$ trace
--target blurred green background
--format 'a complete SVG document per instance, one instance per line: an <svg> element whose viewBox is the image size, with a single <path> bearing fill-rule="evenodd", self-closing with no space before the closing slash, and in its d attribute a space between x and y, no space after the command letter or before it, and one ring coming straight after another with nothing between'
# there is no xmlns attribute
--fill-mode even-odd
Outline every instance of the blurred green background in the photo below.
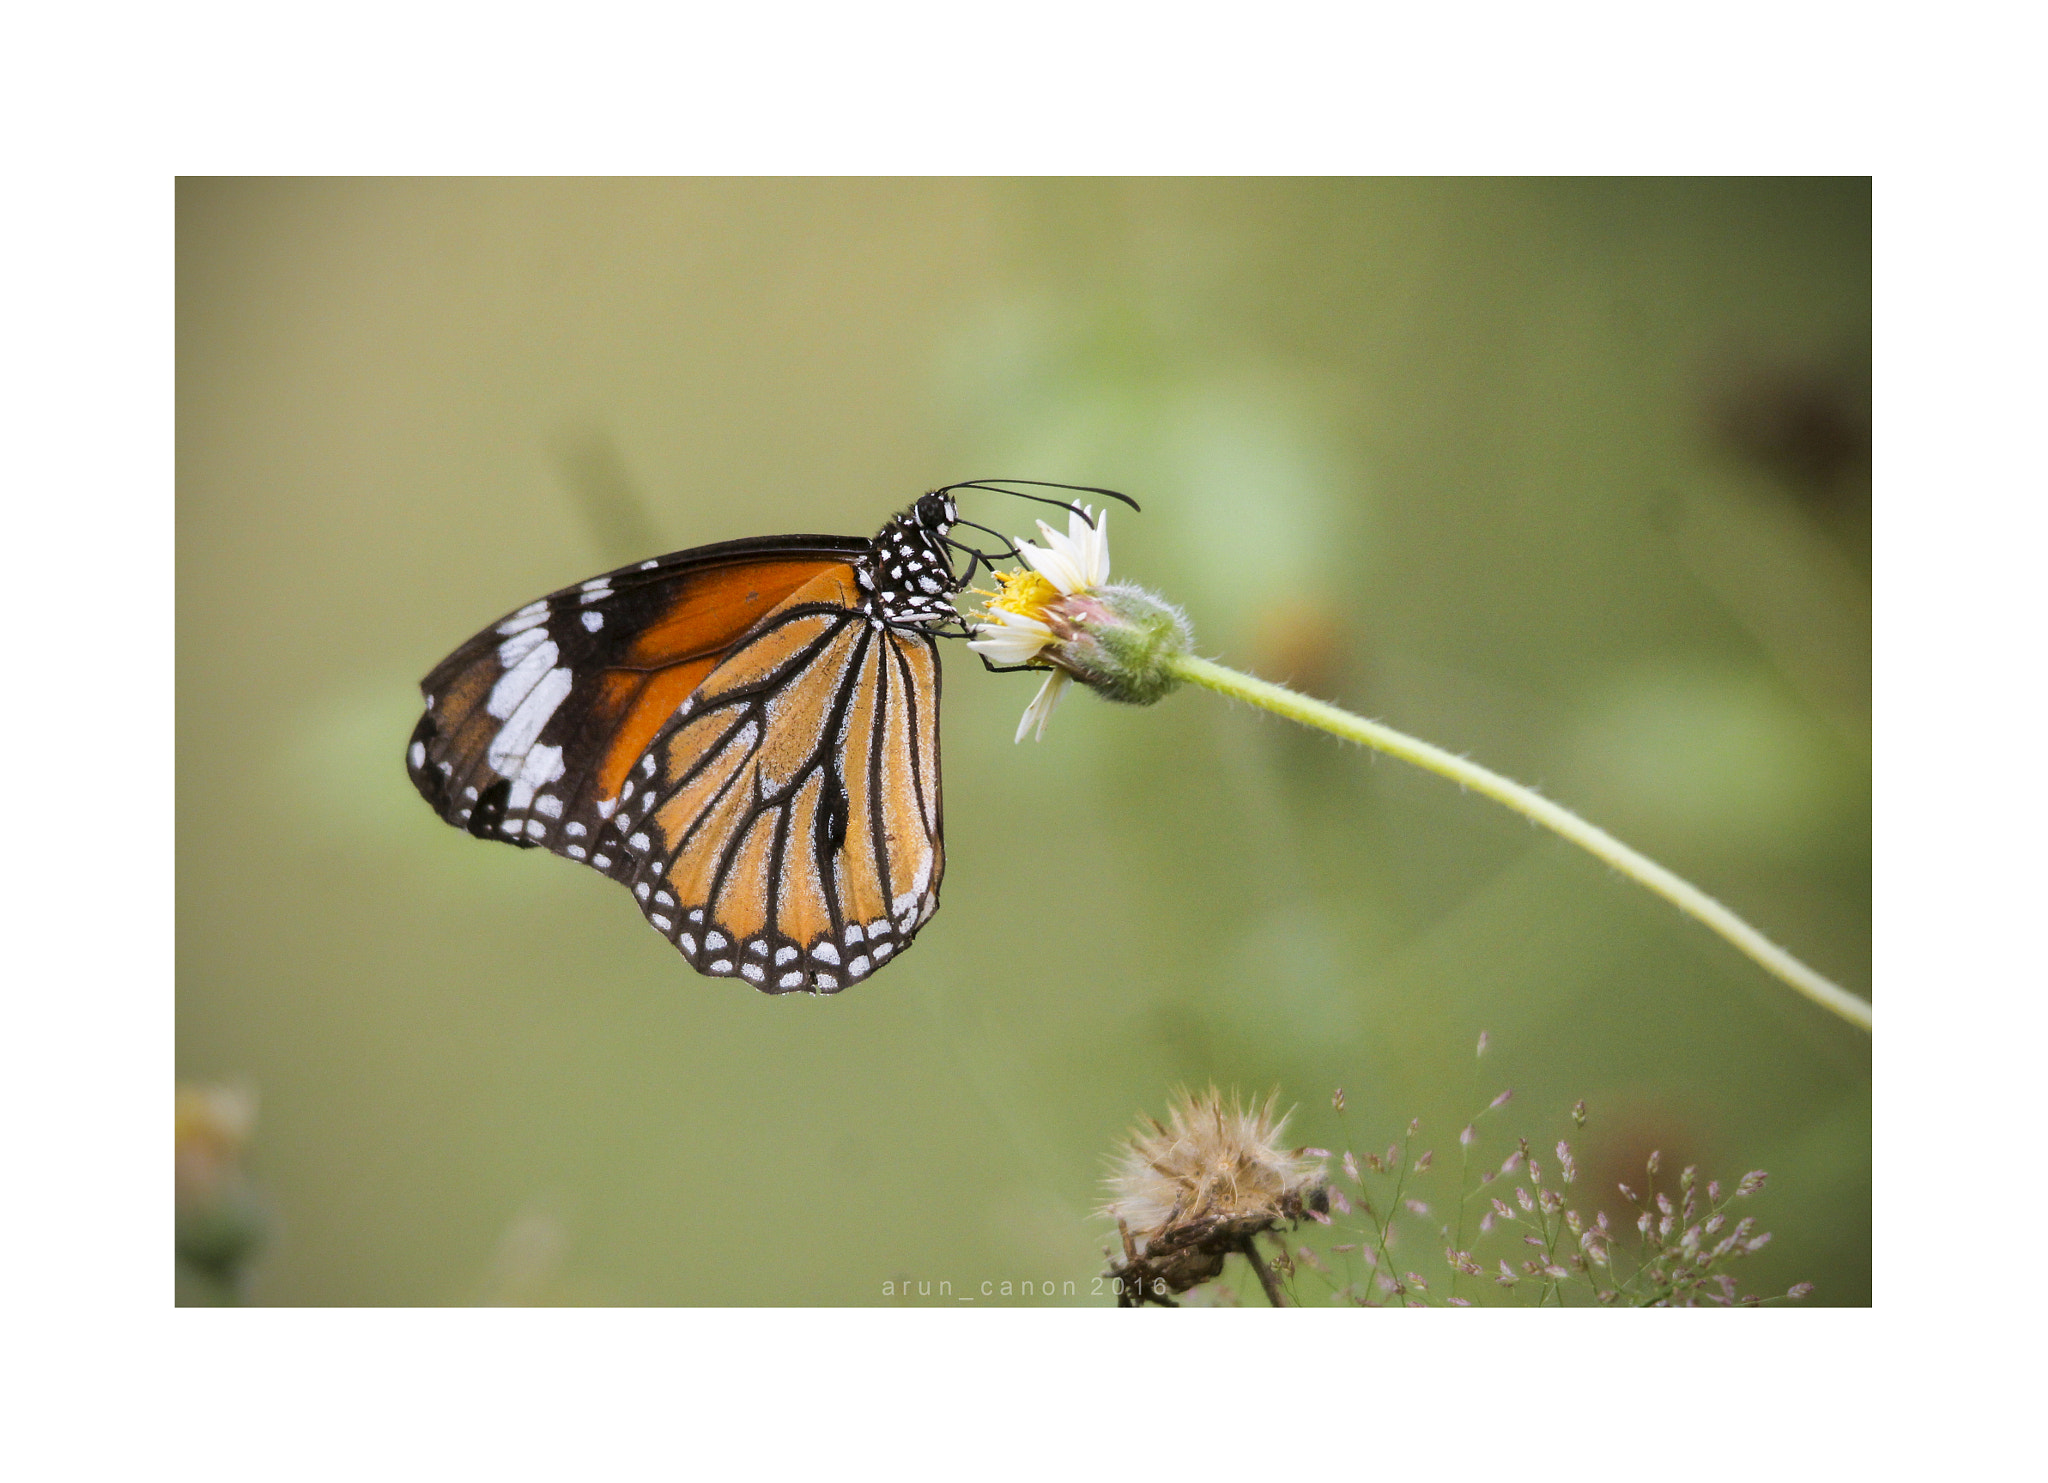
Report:
<svg viewBox="0 0 2048 1483"><path fill-rule="evenodd" d="M485 845L437 822L401 763L424 671L471 632L534 596L632 558L751 534L872 531L927 486L993 474L1111 484L1145 503L1110 519L1116 571L1186 605L1205 653L1332 698L1540 786L1707 889L1852 990L1870 985L1869 500L1870 194L1865 181L185 181L178 190L178 1076L253 1087L261 1111L246 1158L272 1226L248 1299L293 1304L884 1302L885 1282L1078 1281L1102 1270L1101 1161L1129 1121L1182 1083L1282 1089L1305 1142L1381 1147L1415 1116L1441 1147L1503 1085L1517 1089L1505 1128L1554 1143L1572 1100L1590 1103L1579 1160L1607 1190L1652 1148L1724 1178L1771 1170L1755 1212L1778 1239L1741 1272L1747 1288L1815 1281L1814 1303L1870 1301L1870 1045L1645 892L1497 807L1432 778L1192 691L1143 711L1070 696L1041 745L1010 741L1036 683L948 650L944 726L948 866L943 909L899 966L837 999L773 998L693 975L616 886L554 857ZM974 517L1027 532L1034 508L989 497Z"/></svg>

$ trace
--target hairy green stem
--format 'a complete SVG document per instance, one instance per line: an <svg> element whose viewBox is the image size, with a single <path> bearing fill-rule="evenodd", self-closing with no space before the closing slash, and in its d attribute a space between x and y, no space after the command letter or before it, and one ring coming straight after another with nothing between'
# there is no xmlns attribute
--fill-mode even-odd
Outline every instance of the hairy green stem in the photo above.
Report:
<svg viewBox="0 0 2048 1483"><path fill-rule="evenodd" d="M1571 841L1713 930L1769 972L1817 1004L1868 1032L1871 1028L1871 1005L1803 964L1701 890L1556 803L1485 768L1432 745L1318 700L1184 653L1164 662L1178 678L1407 761L1491 798Z"/></svg>

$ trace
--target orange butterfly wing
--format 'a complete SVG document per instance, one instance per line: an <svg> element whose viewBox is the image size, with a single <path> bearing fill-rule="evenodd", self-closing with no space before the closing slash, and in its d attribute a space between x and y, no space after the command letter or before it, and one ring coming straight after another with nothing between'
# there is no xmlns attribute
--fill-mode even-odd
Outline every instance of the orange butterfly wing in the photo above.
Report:
<svg viewBox="0 0 2048 1483"><path fill-rule="evenodd" d="M783 601L708 675L642 757L605 836L637 862L629 881L646 917L703 973L741 978L769 992L833 992L865 977L905 948L936 908L943 863L937 719L941 671L932 638L886 625L860 611L852 568L827 569Z"/></svg>
<svg viewBox="0 0 2048 1483"><path fill-rule="evenodd" d="M769 992L831 992L868 975L905 947L935 909L943 863L937 720L941 668L930 636L881 623L859 609L858 574L871 542L851 537L796 536L724 543L622 568L531 603L469 640L421 682L427 708L408 745L408 774L442 819L479 837L552 850L628 884L647 918L701 973L741 978Z"/></svg>
<svg viewBox="0 0 2048 1483"><path fill-rule="evenodd" d="M737 641L796 588L864 552L869 542L851 537L793 536L710 545L621 568L532 602L467 641L420 682L427 707L407 747L408 774L442 819L477 836L529 847L542 845L569 858L596 865L591 843L609 816L629 770L655 735Z"/></svg>

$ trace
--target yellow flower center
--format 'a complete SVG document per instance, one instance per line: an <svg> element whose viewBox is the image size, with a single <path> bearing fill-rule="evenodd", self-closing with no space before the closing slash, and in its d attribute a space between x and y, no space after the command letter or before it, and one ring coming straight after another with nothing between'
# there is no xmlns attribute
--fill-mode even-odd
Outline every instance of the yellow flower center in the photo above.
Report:
<svg viewBox="0 0 2048 1483"><path fill-rule="evenodd" d="M987 597L986 610L991 616L1000 610L1045 622L1045 608L1061 596L1059 589L1038 572L1027 569L1013 571L997 571L994 575L999 591L991 593L976 588L977 594Z"/></svg>

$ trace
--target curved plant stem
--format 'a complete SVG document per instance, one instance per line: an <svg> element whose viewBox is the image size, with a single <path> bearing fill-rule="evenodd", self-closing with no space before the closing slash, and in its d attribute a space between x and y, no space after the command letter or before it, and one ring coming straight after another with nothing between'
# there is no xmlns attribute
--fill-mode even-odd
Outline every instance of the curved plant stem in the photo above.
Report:
<svg viewBox="0 0 2048 1483"><path fill-rule="evenodd" d="M1710 928L1775 976L1817 1004L1868 1032L1871 1028L1871 1005L1803 964L1702 891L1556 803L1485 768L1432 745L1304 695L1188 654L1167 660L1167 667L1182 679L1404 760L1491 798L1573 842Z"/></svg>

